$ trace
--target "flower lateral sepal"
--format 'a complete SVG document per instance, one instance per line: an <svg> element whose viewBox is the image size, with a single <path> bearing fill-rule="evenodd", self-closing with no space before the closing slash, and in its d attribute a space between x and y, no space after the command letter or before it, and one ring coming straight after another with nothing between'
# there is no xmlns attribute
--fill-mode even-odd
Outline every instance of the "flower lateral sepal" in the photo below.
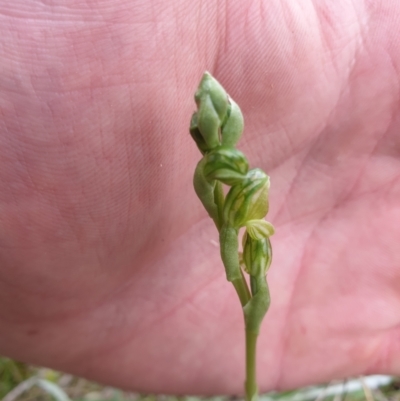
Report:
<svg viewBox="0 0 400 401"><path fill-rule="evenodd" d="M249 168L247 159L243 153L236 149L221 146L210 152L205 156L206 160L204 171L205 176L210 180L218 180L227 185L232 186L239 184L245 179Z"/></svg>
<svg viewBox="0 0 400 401"><path fill-rule="evenodd" d="M256 168L249 171L243 181L238 185L233 186L229 191L225 200L223 212L223 222L237 228L242 227L250 220L261 219L265 217L268 211L268 194L270 183L269 177L260 169Z"/></svg>
<svg viewBox="0 0 400 401"><path fill-rule="evenodd" d="M254 219L256 220L250 220L245 223L246 231L253 239L259 240L272 236L275 232L274 226L269 222L263 219Z"/></svg>

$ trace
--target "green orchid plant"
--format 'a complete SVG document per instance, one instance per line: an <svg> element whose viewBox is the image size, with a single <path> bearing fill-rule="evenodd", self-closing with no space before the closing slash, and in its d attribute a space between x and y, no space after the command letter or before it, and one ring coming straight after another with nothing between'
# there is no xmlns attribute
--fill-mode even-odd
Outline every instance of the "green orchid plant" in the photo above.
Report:
<svg viewBox="0 0 400 401"><path fill-rule="evenodd" d="M198 148L203 156L195 170L193 183L195 191L207 212L214 222L219 233L220 251L223 264L225 268L227 280L232 283L238 295L244 314L246 341L246 371L245 392L247 401L256 401L258 397L256 377L256 343L262 321L270 305L270 298L266 275L271 263L272 255L270 237L275 232L272 224L264 220L269 208L268 198L270 179L260 168L249 169L249 164L244 154L235 148L242 134L244 126L243 117L239 106L231 99L218 81L207 72L203 76L194 97L198 110L193 114L190 125L190 133ZM242 240L242 252L239 252L239 230L242 226L246 228ZM230 187L225 196L223 185ZM249 281L245 277L244 272L249 275Z"/></svg>

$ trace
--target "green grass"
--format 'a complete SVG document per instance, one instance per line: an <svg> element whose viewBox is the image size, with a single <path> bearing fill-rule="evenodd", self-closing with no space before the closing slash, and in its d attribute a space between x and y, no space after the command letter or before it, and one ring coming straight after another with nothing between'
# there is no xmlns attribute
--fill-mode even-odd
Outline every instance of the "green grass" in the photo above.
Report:
<svg viewBox="0 0 400 401"><path fill-rule="evenodd" d="M0 358L0 399L3 399L5 395L21 382L31 377L32 373L27 365L23 364L24 363L14 361L10 359L4 358Z"/></svg>

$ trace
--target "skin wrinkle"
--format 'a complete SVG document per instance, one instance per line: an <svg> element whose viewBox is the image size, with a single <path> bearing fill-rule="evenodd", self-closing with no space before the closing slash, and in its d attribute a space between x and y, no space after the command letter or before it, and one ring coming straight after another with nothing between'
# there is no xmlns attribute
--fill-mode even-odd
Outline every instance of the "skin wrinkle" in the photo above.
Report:
<svg viewBox="0 0 400 401"><path fill-rule="evenodd" d="M353 71L355 63L357 51L358 51L359 47L355 45L351 55L350 59L346 58L348 66L342 64L339 70L338 64L337 57L333 57L332 51L330 52L331 58L330 57L331 65L336 67L336 71L338 75L344 69L349 72L343 80L342 78L342 84L336 101L332 107L330 112L326 119L326 127L328 124L328 122L332 120L332 116L338 105L342 97L352 71ZM325 43L331 45L324 47L330 51L334 46L334 42L330 39L327 38L327 34L325 33L327 30L325 24L324 25L319 17L318 19L318 14L315 15L315 20L319 22L319 30L321 37L325 39ZM324 18L324 22L326 22L327 18L330 19L330 12L326 13L324 10L324 7L318 7L318 10L321 11L321 18ZM355 39L355 43L357 43L357 38L361 36L361 30L359 27L353 35ZM348 43L352 43L347 36L346 41ZM332 27L332 21L329 21L329 27ZM317 10L315 3L314 5L314 10ZM346 12L344 15L348 15ZM355 12L354 15L358 15ZM336 41L338 41L336 36Z"/></svg>
<svg viewBox="0 0 400 401"><path fill-rule="evenodd" d="M389 128L394 118L396 111L398 112L398 105L396 108L396 100L391 103L393 104L392 117L390 117L386 127L382 129L382 133L380 137L376 140L375 144L369 154L364 160L362 169L360 169L358 176L350 188L347 194L343 200L344 201L351 196L351 193L355 191L365 172L368 162L370 162L372 158L376 153L381 144L386 140L390 132Z"/></svg>
<svg viewBox="0 0 400 401"><path fill-rule="evenodd" d="M256 155L257 159L262 161L265 152L257 146L257 142L265 135L268 135L272 137L277 136L281 137L284 135L288 142L284 142L279 150L274 147L274 154L278 153L280 155L280 159L292 158L298 157L298 155L310 142L309 140L300 143L296 145L290 134L291 130L285 127L283 122L278 121L274 127L268 127L268 133L260 132L262 133L253 134L251 138L246 141L246 148L251 149L252 153ZM272 160L269 158L267 165L261 165L262 168L269 172L271 176L275 168L278 168L282 164L281 160ZM260 130L256 128L257 131Z"/></svg>
<svg viewBox="0 0 400 401"><path fill-rule="evenodd" d="M312 149L311 145L309 149L306 153L302 159L300 165L298 169L298 171L292 180L286 192L285 199L282 203L281 207L276 213L274 217L277 224L280 224L280 220L282 219L282 215L285 207L286 201L287 200L289 199L291 194L297 183L297 177L300 173L301 170L305 164L307 160L307 158L311 153Z"/></svg>
<svg viewBox="0 0 400 401"><path fill-rule="evenodd" d="M384 338L381 343L380 357L376 360L371 361L367 368L367 372L373 372L377 370L384 372L389 372L394 368L390 365L395 365L395 362L393 360L392 355L398 355L400 332L399 328L400 324L396 327L395 327L387 333L381 333Z"/></svg>
<svg viewBox="0 0 400 401"><path fill-rule="evenodd" d="M285 363L289 356L294 357L290 352L288 336L286 334L284 337L282 348L283 349L289 350L289 352L286 352L286 359L284 354L282 352L282 356L280 360L280 369L278 370L280 374L274 388L281 389L286 388L286 378L288 370L289 370ZM286 319L285 329L284 333L288 333L292 331L291 328L293 325L289 323L292 319L291 318L290 313L287 313L285 321ZM306 242L306 244L312 243L312 238L315 234L320 224L316 224L312 230ZM303 266L303 271L307 264L305 261L307 256L307 248L305 248L304 252L301 259L300 266ZM294 286L290 300L290 304L293 304L295 298L296 292L296 286ZM336 377L343 377L343 375L347 375L343 372L343 368L336 370ZM300 276L301 267L296 276L296 282ZM290 311L290 306L287 310ZM322 222L323 218L319 220ZM357 341L360 341L359 337ZM301 338L301 334L299 337Z"/></svg>
<svg viewBox="0 0 400 401"><path fill-rule="evenodd" d="M83 309L74 309L66 313L58 313L54 315L40 318L39 316L34 316L31 321L27 320L27 316L23 316L21 320L15 319L15 315L12 315L14 319L7 319L6 315L2 316L3 321L14 324L22 323L43 324L51 322L55 324L59 322L78 319L91 314L95 311L108 303L117 302L117 299L131 286L134 279L132 276L128 281L124 282L113 290L104 295L102 299L98 300L95 304L89 305L89 308ZM11 287L15 289L23 289L24 294L28 294L44 300L48 300L52 298L57 299L60 299L60 295L57 291L53 298L51 294L33 290L33 288L21 288L16 281L5 281L7 288ZM4 281L5 277L2 277L1 280ZM69 296L63 300L69 299Z"/></svg>
<svg viewBox="0 0 400 401"><path fill-rule="evenodd" d="M150 328L155 326L161 322L174 315L177 311L181 311L182 305L186 306L191 305L191 299L195 298L199 293L205 289L216 280L220 278L221 274L220 271L194 292L183 298L172 308L164 312L155 319L148 322L140 328L136 327L134 332L124 339L120 339L113 344L109 342L105 348L100 351L97 349L83 354L80 360L72 361L78 364L84 361L89 362L89 365L96 366L98 362L104 358L107 355L121 348L123 348L133 340L139 338L149 331Z"/></svg>
<svg viewBox="0 0 400 401"><path fill-rule="evenodd" d="M282 360L281 360L280 364L280 368L279 370L280 372L284 372L285 371ZM276 386L280 387L279 384L280 383L282 379L280 375L277 381ZM293 301L293 297L292 297L289 302L288 312L291 308L290 307L290 305ZM323 221L326 217L327 216L329 216L329 211L328 213L319 221ZM314 228L312 233L311 233L309 238L310 240L312 236L314 231L317 228ZM337 202L336 205L333 206L333 209L337 207L338 206ZM283 349L285 349L285 346L283 342L282 350ZM358 180L356 180L353 186L353 187L356 185L357 181ZM288 314L285 320L288 320L288 316L290 316ZM297 279L299 276L299 272L296 276ZM302 160L306 160L308 159L307 157ZM300 266L304 265L302 264L304 263L300 263ZM289 195L290 193L290 189L288 193ZM280 213L278 211L278 217ZM313 148L310 148L310 152L312 149ZM360 176L362 172L361 171L359 176ZM318 227L318 225L314 226L317 227ZM303 257L304 259L304 255L303 253ZM293 291L292 295L294 293ZM294 179L293 182L295 181Z"/></svg>
<svg viewBox="0 0 400 401"><path fill-rule="evenodd" d="M369 156L370 157L365 158L365 163L364 161L363 166L359 171L358 175L350 187L346 195L342 198L341 202L345 203L351 196L354 199L351 194L351 192L355 190L363 177L364 174L367 167L367 163L371 160L374 154L379 146L379 144L383 142L386 137L387 139L387 131L385 131L377 141L375 146L371 152ZM376 189L375 191L371 191L370 193L376 192Z"/></svg>
<svg viewBox="0 0 400 401"><path fill-rule="evenodd" d="M399 324L387 332L387 330L382 330L382 336L383 338L381 342L379 352L376 352L377 357L369 362L365 369L366 374L372 374L376 371L380 371L385 374L390 374L391 371L395 371L397 369L390 365L395 365L395 360L393 359L393 355L398 355L399 341L400 335Z"/></svg>
<svg viewBox="0 0 400 401"><path fill-rule="evenodd" d="M286 313L283 320L284 321L283 326L286 330L283 330L284 335L283 337L280 354L278 358L278 370L279 374L273 387L280 389L285 388L284 384L284 378L286 370L285 367L285 351L287 348L289 330L286 329L290 326L291 311L294 300L296 293L296 284L301 276L302 272L306 267L307 265L305 262L308 253L307 244L311 243L313 237L317 231L319 226L323 223L323 221L329 217L329 214L333 212L333 208L327 212L323 216L319 218L312 228L309 234L304 242L306 244L303 252L300 258L298 266L292 286L292 291L287 306Z"/></svg>
<svg viewBox="0 0 400 401"><path fill-rule="evenodd" d="M349 195L351 193L352 189L356 186L358 181L362 175L363 172L364 171L360 169L360 172L357 179L356 178L352 186L347 191L347 195ZM307 162L313 152L313 149L311 148L310 147L310 151L303 160ZM291 195L290 190L288 193L288 197ZM366 160L366 162L364 163L364 167L365 166L368 160ZM375 149L379 142L380 142L379 139L377 145L375 145ZM297 179L293 180L293 183L297 181L295 180ZM280 212L279 211L278 214L278 218L280 214ZM384 134L383 137L380 139L384 139ZM303 170L301 167L299 170Z"/></svg>
<svg viewBox="0 0 400 401"><path fill-rule="evenodd" d="M400 190L400 174L388 182L387 183L383 188L387 187L387 190L383 193L382 194L383 197L390 197L388 196L397 189L398 190ZM395 194L391 196L394 197L397 201L397 195L395 192ZM381 188L377 187L376 191L379 191Z"/></svg>
<svg viewBox="0 0 400 401"><path fill-rule="evenodd" d="M227 32L228 26L228 22L227 11L229 7L228 2L230 0L226 0L223 2L219 2L220 5L216 11L217 23L217 28L219 32L219 43L216 54L215 59L214 70L217 75L221 68L224 64L222 55L227 53L228 49ZM234 7L234 4L231 5Z"/></svg>

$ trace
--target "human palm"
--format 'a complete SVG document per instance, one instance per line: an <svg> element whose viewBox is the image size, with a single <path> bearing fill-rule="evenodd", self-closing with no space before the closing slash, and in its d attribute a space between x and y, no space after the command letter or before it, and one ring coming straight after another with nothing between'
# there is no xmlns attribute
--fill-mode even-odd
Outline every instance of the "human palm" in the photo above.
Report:
<svg viewBox="0 0 400 401"><path fill-rule="evenodd" d="M0 352L16 358L65 370L123 387L152 392L192 393L241 392L244 374L244 331L240 306L233 288L226 282L217 244L217 232L193 192L191 179L200 155L187 131L194 106L192 95L205 68L212 72L243 110L246 130L238 147L249 157L251 167L262 167L271 177L269 220L277 227L272 242L275 255L269 276L272 304L264 323L259 344L259 379L262 390L284 388L369 372L399 373L400 327L400 269L399 162L400 136L399 89L400 49L395 15L400 9L395 1L378 6L371 2L293 2L289 1L224 3L178 1L88 2L10 4L4 0L0 2L1 51L0 244Z"/></svg>

